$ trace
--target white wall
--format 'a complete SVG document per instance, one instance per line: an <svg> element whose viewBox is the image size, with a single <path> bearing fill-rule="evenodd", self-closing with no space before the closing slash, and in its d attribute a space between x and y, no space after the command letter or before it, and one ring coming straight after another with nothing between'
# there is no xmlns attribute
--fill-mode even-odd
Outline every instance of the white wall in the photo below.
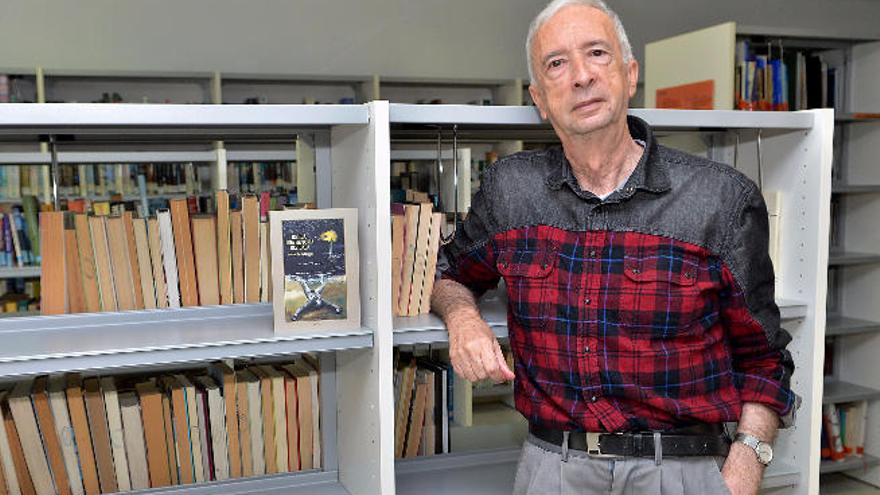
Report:
<svg viewBox="0 0 880 495"><path fill-rule="evenodd" d="M543 0L25 0L0 0L0 68L31 68L40 64L48 69L204 71L314 74L486 78L512 78L526 75L522 46L529 21L546 2ZM729 20L744 24L795 27L879 36L880 0L609 0L610 5L620 13L641 61L645 42Z"/></svg>

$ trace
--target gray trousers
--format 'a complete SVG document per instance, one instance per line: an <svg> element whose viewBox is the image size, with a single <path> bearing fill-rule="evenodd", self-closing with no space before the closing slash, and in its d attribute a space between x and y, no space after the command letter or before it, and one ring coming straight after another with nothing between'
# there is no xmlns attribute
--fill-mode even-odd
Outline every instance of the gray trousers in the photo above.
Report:
<svg viewBox="0 0 880 495"><path fill-rule="evenodd" d="M530 435L524 443L515 479L513 495L560 495L583 494L636 495L710 495L730 493L720 473L719 464L723 459L713 457L664 457L658 461L653 458L620 457L610 458L591 457L582 451L568 450L565 462L560 446L547 443Z"/></svg>

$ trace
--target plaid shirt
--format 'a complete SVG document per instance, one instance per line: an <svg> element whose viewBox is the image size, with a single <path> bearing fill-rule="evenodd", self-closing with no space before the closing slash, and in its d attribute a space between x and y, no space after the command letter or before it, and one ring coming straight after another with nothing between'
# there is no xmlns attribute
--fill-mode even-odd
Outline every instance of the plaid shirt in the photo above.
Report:
<svg viewBox="0 0 880 495"><path fill-rule="evenodd" d="M751 181L731 168L657 145L647 124L630 116L630 134L646 142L646 151L626 185L603 200L579 188L561 149L516 154L498 162L486 174L467 219L443 253L440 276L460 282L478 294L495 287L502 277L507 288L509 333L515 360L515 399L517 408L530 422L550 428L595 431L662 430L703 422L714 423L738 420L744 402L762 403L777 412L787 427L800 400L788 387L794 363L785 348L791 336L779 326L779 313L773 297L773 273L767 250L767 215L762 196Z"/></svg>

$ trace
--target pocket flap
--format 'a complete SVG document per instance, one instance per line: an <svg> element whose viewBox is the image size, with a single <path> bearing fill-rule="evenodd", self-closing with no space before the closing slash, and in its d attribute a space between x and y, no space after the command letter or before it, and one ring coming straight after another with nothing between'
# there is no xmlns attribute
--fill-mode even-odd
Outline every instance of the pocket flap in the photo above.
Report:
<svg viewBox="0 0 880 495"><path fill-rule="evenodd" d="M627 259L624 265L624 273L629 279L639 282L667 282L682 286L689 286L696 283L699 259L689 255L683 256L678 259L674 259L668 256L656 255L642 258L633 258Z"/></svg>
<svg viewBox="0 0 880 495"><path fill-rule="evenodd" d="M542 249L533 251L503 251L499 254L496 265L500 273L505 277L543 278L548 276L555 266L556 260L555 251Z"/></svg>

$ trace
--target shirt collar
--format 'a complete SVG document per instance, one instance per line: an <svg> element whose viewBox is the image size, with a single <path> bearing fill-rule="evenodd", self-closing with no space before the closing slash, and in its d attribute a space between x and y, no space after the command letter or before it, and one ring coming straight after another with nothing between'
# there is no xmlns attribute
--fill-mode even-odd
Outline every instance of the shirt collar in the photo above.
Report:
<svg viewBox="0 0 880 495"><path fill-rule="evenodd" d="M656 193L661 193L670 189L671 185L666 164L658 157L657 146L652 129L645 121L629 114L627 121L630 134L635 139L642 139L645 143L645 149L639 162L623 188L609 196L608 201L624 199L634 194L636 190L643 190ZM568 183L576 193L580 190L569 163L561 147L558 147L551 155L553 164L546 180L548 186L554 190L560 189L562 185Z"/></svg>

